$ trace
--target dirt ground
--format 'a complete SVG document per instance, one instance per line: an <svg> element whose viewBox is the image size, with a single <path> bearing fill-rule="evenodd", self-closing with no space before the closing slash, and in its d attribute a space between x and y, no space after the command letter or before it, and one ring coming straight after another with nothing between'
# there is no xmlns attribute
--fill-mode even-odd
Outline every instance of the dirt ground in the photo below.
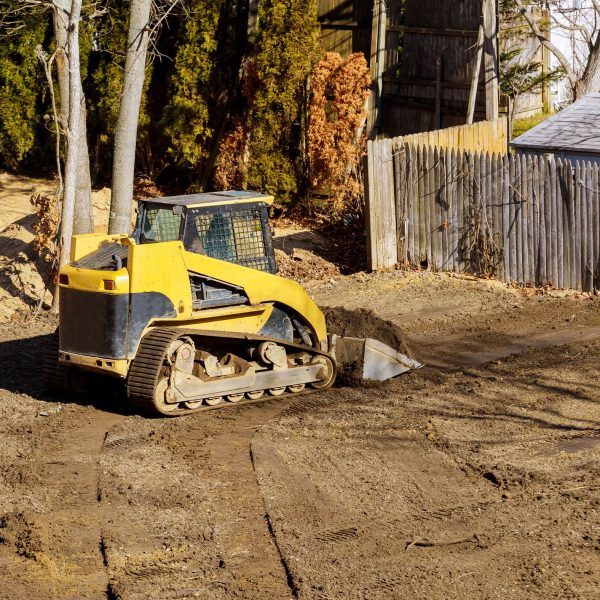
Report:
<svg viewBox="0 0 600 600"><path fill-rule="evenodd" d="M177 419L147 419L129 412L118 384L98 386L96 394L79 401L45 396L39 377L39 357L56 322L42 311L35 320L0 324L0 598L123 598L279 598L325 599L408 598L600 598L600 403L600 298L556 291L538 295L490 282L439 274L393 272L374 275L337 276L309 288L320 305L369 309L403 329L413 355L428 366L383 384L335 388L318 394L208 412Z"/></svg>

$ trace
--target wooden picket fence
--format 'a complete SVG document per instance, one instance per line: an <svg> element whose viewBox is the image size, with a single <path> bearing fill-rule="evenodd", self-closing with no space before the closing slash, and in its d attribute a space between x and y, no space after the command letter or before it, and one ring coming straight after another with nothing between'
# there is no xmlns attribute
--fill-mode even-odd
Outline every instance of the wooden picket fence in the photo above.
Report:
<svg viewBox="0 0 600 600"><path fill-rule="evenodd" d="M463 125L437 130L401 136L393 139L393 144L400 145L430 146L442 149L459 150L475 152L508 153L508 132L509 122L506 115L492 121L483 121L468 125Z"/></svg>
<svg viewBox="0 0 600 600"><path fill-rule="evenodd" d="M368 143L367 203L368 241L372 268L376 269L398 264L426 267L432 269L494 276L508 283L538 286L548 285L591 292L600 288L600 212L599 165L580 162L574 164L541 156L523 156L462 152L394 143L391 139Z"/></svg>

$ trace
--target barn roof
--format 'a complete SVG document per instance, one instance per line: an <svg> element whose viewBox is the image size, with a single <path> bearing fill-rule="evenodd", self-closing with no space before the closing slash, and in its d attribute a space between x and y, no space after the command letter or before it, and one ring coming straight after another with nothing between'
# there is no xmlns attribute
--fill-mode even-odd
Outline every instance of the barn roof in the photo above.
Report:
<svg viewBox="0 0 600 600"><path fill-rule="evenodd" d="M570 152L600 154L600 93L592 93L584 97L513 140L510 144L513 148L525 150L533 149L551 152Z"/></svg>

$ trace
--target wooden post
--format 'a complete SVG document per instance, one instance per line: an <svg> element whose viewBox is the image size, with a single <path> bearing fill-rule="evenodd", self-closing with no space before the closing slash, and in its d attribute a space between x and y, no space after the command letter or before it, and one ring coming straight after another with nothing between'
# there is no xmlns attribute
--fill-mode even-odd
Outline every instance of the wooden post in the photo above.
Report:
<svg viewBox="0 0 600 600"><path fill-rule="evenodd" d="M368 133L369 139L376 139L381 126L383 98L383 78L385 67L385 57L387 26L386 0L373 0L373 19L371 33L371 48L370 69L371 77L373 82L370 100L370 108L368 118Z"/></svg>
<svg viewBox="0 0 600 600"><path fill-rule="evenodd" d="M480 25L478 35L475 62L473 69L471 85L468 106L467 119L466 124L472 124L474 120L474 116L479 79L483 54L484 36L484 30L483 25Z"/></svg>
<svg viewBox="0 0 600 600"><path fill-rule="evenodd" d="M484 20L484 65L486 97L486 119L490 121L497 119L499 115L499 71L497 47L497 19L496 0L484 0L483 8Z"/></svg>
<svg viewBox="0 0 600 600"><path fill-rule="evenodd" d="M442 125L441 105L442 103L442 57L438 55L436 59L436 69L435 92L435 103L434 126L434 130L440 130Z"/></svg>

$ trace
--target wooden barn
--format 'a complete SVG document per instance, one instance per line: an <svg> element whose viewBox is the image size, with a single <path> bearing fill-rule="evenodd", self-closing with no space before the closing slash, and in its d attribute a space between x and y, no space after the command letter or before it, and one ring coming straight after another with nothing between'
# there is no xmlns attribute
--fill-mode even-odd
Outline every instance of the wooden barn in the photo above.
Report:
<svg viewBox="0 0 600 600"><path fill-rule="evenodd" d="M374 83L369 123L372 138L378 135L395 136L465 124L471 111L474 120L495 119L498 115L497 0L387 0L319 0L319 18L321 25L321 42L324 49L345 55L362 51L368 59Z"/></svg>

